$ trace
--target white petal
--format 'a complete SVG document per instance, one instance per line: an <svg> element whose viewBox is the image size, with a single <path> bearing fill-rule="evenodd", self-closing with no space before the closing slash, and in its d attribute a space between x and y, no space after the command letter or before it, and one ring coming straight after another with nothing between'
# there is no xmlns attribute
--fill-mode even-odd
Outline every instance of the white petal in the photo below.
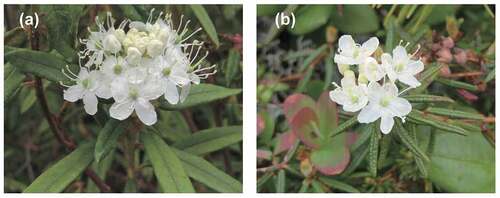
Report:
<svg viewBox="0 0 500 198"><path fill-rule="evenodd" d="M354 59L351 57L344 56L339 54L335 54L334 58L334 62L338 64L352 65L357 64L359 63Z"/></svg>
<svg viewBox="0 0 500 198"><path fill-rule="evenodd" d="M362 44L361 49L363 52L365 56L369 56L373 54L376 50L377 49L379 44L379 40L375 37L371 37L370 39Z"/></svg>
<svg viewBox="0 0 500 198"><path fill-rule="evenodd" d="M405 74L406 75L402 75L398 76L398 80L407 85L413 88L415 88L421 85L421 84L415 77L411 75Z"/></svg>
<svg viewBox="0 0 500 198"><path fill-rule="evenodd" d="M191 73L190 75L189 73L189 77L191 81L195 84L199 84L200 83L200 79L199 76L198 76L195 74Z"/></svg>
<svg viewBox="0 0 500 198"><path fill-rule="evenodd" d="M394 124L394 120L393 117L387 116L382 116L380 125L380 129L382 132L382 133L386 134L390 133Z"/></svg>
<svg viewBox="0 0 500 198"><path fill-rule="evenodd" d="M109 111L110 112L110 116L114 118L119 120L123 120L129 117L133 111L134 109L134 104L135 102L131 100L126 100L119 103L120 102L115 102L111 107Z"/></svg>
<svg viewBox="0 0 500 198"><path fill-rule="evenodd" d="M190 83L187 84L181 87L180 100L181 103L185 101L187 98L188 97L191 85Z"/></svg>
<svg viewBox="0 0 500 198"><path fill-rule="evenodd" d="M97 98L94 93L85 93L83 97L84 108L86 112L90 115L94 115L97 111L97 106L98 102Z"/></svg>
<svg viewBox="0 0 500 198"><path fill-rule="evenodd" d="M356 112L365 107L368 102L368 98L366 96L362 95L357 95L358 97L358 101L355 103L350 102L349 104L343 105L343 110L349 112Z"/></svg>
<svg viewBox="0 0 500 198"><path fill-rule="evenodd" d="M165 99L171 104L177 104L179 100L179 95L177 87L175 84L169 81L165 81L168 82L164 85L166 86L164 94Z"/></svg>
<svg viewBox="0 0 500 198"><path fill-rule="evenodd" d="M145 124L149 126L157 122L157 116L155 111L154 110L154 106L148 101L141 98L139 98L136 103L135 107L136 113L141 121Z"/></svg>
<svg viewBox="0 0 500 198"><path fill-rule="evenodd" d="M70 102L75 102L83 97L84 90L82 86L80 85L74 85L63 91L63 95L64 99Z"/></svg>
<svg viewBox="0 0 500 198"><path fill-rule="evenodd" d="M402 46L398 45L393 51L393 57L395 61L400 62L407 62L409 59L409 57L407 53L405 48Z"/></svg>
<svg viewBox="0 0 500 198"><path fill-rule="evenodd" d="M104 99L108 99L112 97L112 94L109 86L105 85L103 85L99 87L96 91L96 95L99 97Z"/></svg>
<svg viewBox="0 0 500 198"><path fill-rule="evenodd" d="M424 66L423 62L419 60L417 61L410 60L410 62L406 67L408 70L410 74L414 75L419 73L424 70Z"/></svg>
<svg viewBox="0 0 500 198"><path fill-rule="evenodd" d="M411 112L412 108L411 104L405 99L404 98L397 97L393 99L392 99L388 107L387 107L390 111L393 116L397 116L400 117L405 116Z"/></svg>
<svg viewBox="0 0 500 198"><path fill-rule="evenodd" d="M120 102L123 101L128 98L129 94L129 86L126 78L115 78L111 84L111 92L113 97L116 102Z"/></svg>
<svg viewBox="0 0 500 198"><path fill-rule="evenodd" d="M363 123L370 123L376 120L381 116L381 112L377 105L371 102L366 106L364 107L358 115L357 120L358 118L358 122Z"/></svg>
<svg viewBox="0 0 500 198"><path fill-rule="evenodd" d="M389 82L390 83L385 83L383 86L384 91L385 95L396 96L398 95L398 90L397 86L393 83Z"/></svg>
<svg viewBox="0 0 500 198"><path fill-rule="evenodd" d="M353 36L348 35L344 35L339 38L339 47L342 54L352 54L356 46L356 44L352 37Z"/></svg>
<svg viewBox="0 0 500 198"><path fill-rule="evenodd" d="M334 90L329 92L330 99L335 102L342 105L347 103L349 100L349 98L345 92L343 92L341 88L337 88Z"/></svg>

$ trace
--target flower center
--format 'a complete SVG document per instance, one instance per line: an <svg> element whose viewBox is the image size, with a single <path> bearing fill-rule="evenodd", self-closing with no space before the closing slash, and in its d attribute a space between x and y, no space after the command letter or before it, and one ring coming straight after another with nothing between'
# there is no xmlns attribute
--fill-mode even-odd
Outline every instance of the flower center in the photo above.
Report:
<svg viewBox="0 0 500 198"><path fill-rule="evenodd" d="M162 72L164 76L169 76L171 73L171 69L167 67L168 68L164 68Z"/></svg>
<svg viewBox="0 0 500 198"><path fill-rule="evenodd" d="M353 57L356 58L360 55L360 52L358 48L355 48L353 53Z"/></svg>
<svg viewBox="0 0 500 198"><path fill-rule="evenodd" d="M82 86L87 89L90 87L90 81L87 77L87 79L84 79L82 82Z"/></svg>
<svg viewBox="0 0 500 198"><path fill-rule="evenodd" d="M132 88L129 92L129 97L133 99L134 100L136 100L138 97L138 91L137 90Z"/></svg>
<svg viewBox="0 0 500 198"><path fill-rule="evenodd" d="M395 70L396 72L400 72L403 71L403 70L405 66L403 63L398 63L397 65L396 63Z"/></svg>
<svg viewBox="0 0 500 198"><path fill-rule="evenodd" d="M387 107L391 101L392 99L392 97L390 96L384 96L380 101L380 105L383 107Z"/></svg>
<svg viewBox="0 0 500 198"><path fill-rule="evenodd" d="M358 103L359 99L358 95L357 95L354 93L353 93L352 89L350 89L346 92L348 92L348 96L349 96L352 103Z"/></svg>
<svg viewBox="0 0 500 198"><path fill-rule="evenodd" d="M121 65L117 64L113 67L113 70L114 74L119 75L117 74L121 74L123 69Z"/></svg>

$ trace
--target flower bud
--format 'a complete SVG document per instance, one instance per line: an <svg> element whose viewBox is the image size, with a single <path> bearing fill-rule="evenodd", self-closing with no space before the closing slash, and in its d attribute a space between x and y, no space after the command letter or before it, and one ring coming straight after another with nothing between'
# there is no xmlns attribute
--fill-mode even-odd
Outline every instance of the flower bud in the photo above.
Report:
<svg viewBox="0 0 500 198"><path fill-rule="evenodd" d="M120 42L114 34L107 34L103 41L103 46L104 50L109 51L113 53L116 53L120 51L121 49L121 44Z"/></svg>
<svg viewBox="0 0 500 198"><path fill-rule="evenodd" d="M142 55L142 53L137 48L133 47L129 47L127 50L127 55L125 59L126 59L129 64L134 65L138 65L141 59Z"/></svg>
<svg viewBox="0 0 500 198"><path fill-rule="evenodd" d="M345 72L345 71L350 69L349 65L343 64L338 64L338 67L339 71L342 75L346 75L344 74Z"/></svg>
<svg viewBox="0 0 500 198"><path fill-rule="evenodd" d="M160 41L155 39L150 41L147 47L147 53L150 57L154 57L159 55L161 54L163 50L163 43Z"/></svg>
<svg viewBox="0 0 500 198"><path fill-rule="evenodd" d="M365 74L361 73L360 73L358 77L358 84L368 84L368 80Z"/></svg>

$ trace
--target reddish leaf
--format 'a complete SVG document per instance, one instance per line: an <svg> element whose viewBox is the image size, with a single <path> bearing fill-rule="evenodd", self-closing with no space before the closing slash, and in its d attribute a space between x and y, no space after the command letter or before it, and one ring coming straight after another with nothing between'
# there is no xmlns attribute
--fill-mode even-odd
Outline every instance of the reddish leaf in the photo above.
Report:
<svg viewBox="0 0 500 198"><path fill-rule="evenodd" d="M257 136L261 134L264 130L265 126L265 122L261 115L258 115L257 118Z"/></svg>
<svg viewBox="0 0 500 198"><path fill-rule="evenodd" d="M346 139L347 137L346 145L349 146L355 143L358 138L358 134L353 132L349 132L345 134L347 135Z"/></svg>
<svg viewBox="0 0 500 198"><path fill-rule="evenodd" d="M283 111L289 123L291 123L293 119L293 116L297 114L298 111L305 107L309 107L313 109L314 111L315 105L315 101L310 97L306 95L302 94L294 94L289 96L288 96L283 104Z"/></svg>
<svg viewBox="0 0 500 198"><path fill-rule="evenodd" d="M271 160L272 159L272 155L271 151L259 149L257 151L257 157L258 159L262 159Z"/></svg>
<svg viewBox="0 0 500 198"><path fill-rule="evenodd" d="M321 143L321 139L316 132L314 132L315 129L313 125L317 126L318 120L317 116L314 111L310 108L306 107L297 112L293 118L290 124L292 130L301 141L308 146L313 148L317 148Z"/></svg>
<svg viewBox="0 0 500 198"><path fill-rule="evenodd" d="M331 145L325 145L323 148L316 150L311 153L311 161L314 166L317 170L323 174L328 175L336 175L342 173L345 169L349 163L350 159L350 155L349 150L346 146L342 145L343 146Z"/></svg>
<svg viewBox="0 0 500 198"><path fill-rule="evenodd" d="M296 134L291 131L284 133L278 135L276 145L274 152L274 154L278 154L284 151L286 151L290 149L294 144L297 139L297 138Z"/></svg>

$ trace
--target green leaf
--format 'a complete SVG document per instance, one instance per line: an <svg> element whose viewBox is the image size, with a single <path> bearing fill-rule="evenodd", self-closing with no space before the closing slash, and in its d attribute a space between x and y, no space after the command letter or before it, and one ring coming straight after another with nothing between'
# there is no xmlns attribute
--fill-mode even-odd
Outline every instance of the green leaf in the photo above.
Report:
<svg viewBox="0 0 500 198"><path fill-rule="evenodd" d="M224 71L226 83L226 86L228 86L232 84L233 80L238 73L240 69L241 56L239 52L235 49L234 48L229 50L227 61L225 65L225 69Z"/></svg>
<svg viewBox="0 0 500 198"><path fill-rule="evenodd" d="M125 16L131 20L139 21L143 21L144 20L143 18L138 11L133 5L119 5L119 7L121 10L124 16Z"/></svg>
<svg viewBox="0 0 500 198"><path fill-rule="evenodd" d="M296 13L296 23L293 29L290 24L288 30L288 31L296 35L301 35L306 34L312 32L317 29L326 24L333 10L333 5L307 5L299 9Z"/></svg>
<svg viewBox="0 0 500 198"><path fill-rule="evenodd" d="M406 99L410 102L417 103L425 103L440 102L444 102L455 103L453 102L455 101L450 98L445 96L441 96L422 94L416 94L412 95L407 95L402 97Z"/></svg>
<svg viewBox="0 0 500 198"><path fill-rule="evenodd" d="M299 72L303 72L307 69L310 68L311 63L313 63L313 61L317 59L321 56L330 48L327 47L329 46L325 44L321 46L308 55L307 57L303 62L299 69Z"/></svg>
<svg viewBox="0 0 500 198"><path fill-rule="evenodd" d="M344 131L358 123L357 120L357 116L352 116L351 118L344 122L339 125L332 133L331 132L332 136L334 136Z"/></svg>
<svg viewBox="0 0 500 198"><path fill-rule="evenodd" d="M184 151L197 155L201 155L215 151L236 143L242 141L242 126L230 126L226 127L222 127L212 128L200 131L197 132L186 138L180 140L176 142L173 146Z"/></svg>
<svg viewBox="0 0 500 198"><path fill-rule="evenodd" d="M429 161L429 157L424 153L416 143L414 139L410 136L408 132L404 127L399 119L395 119L396 125L396 132L402 141L412 153L418 156L424 160L427 161Z"/></svg>
<svg viewBox="0 0 500 198"><path fill-rule="evenodd" d="M456 88L463 89L471 91L478 91L478 87L475 85L459 81L442 78L438 78L436 81L445 85Z"/></svg>
<svg viewBox="0 0 500 198"><path fill-rule="evenodd" d="M217 49L220 45L217 33L213 23L205 9L202 5L190 5L191 8L194 13L198 19L201 25L202 26L209 37L216 46Z"/></svg>
<svg viewBox="0 0 500 198"><path fill-rule="evenodd" d="M193 154L176 149L173 149L181 161L185 170L189 177L200 182L217 191L223 193L233 193L242 192L242 184L237 180L233 178L217 168L206 160Z"/></svg>
<svg viewBox="0 0 500 198"><path fill-rule="evenodd" d="M323 145L318 149L312 150L310 157L311 162L317 170L323 174L328 175L336 175L342 173L345 169L349 163L350 157L350 153L348 148L346 144L346 138L345 134L341 134L343 135L335 136L331 141L331 142Z"/></svg>
<svg viewBox="0 0 500 198"><path fill-rule="evenodd" d="M273 173L271 172L266 172L266 173L257 179L257 188L259 193L260 191L260 190L264 185L265 184L273 177Z"/></svg>
<svg viewBox="0 0 500 198"><path fill-rule="evenodd" d="M25 77L22 73L19 72L18 68L14 67L9 63L6 63L4 67L4 96L6 101L8 101L20 88L23 81Z"/></svg>
<svg viewBox="0 0 500 198"><path fill-rule="evenodd" d="M120 121L112 118L110 118L103 128L100 130L97 139L95 147L94 156L96 161L99 162L103 158L111 151L116 147L117 142L118 138L121 134L123 131L123 127L121 126L125 123L120 123Z"/></svg>
<svg viewBox="0 0 500 198"><path fill-rule="evenodd" d="M83 144L79 146L79 147L45 171L32 182L23 192L26 193L56 193L61 192L84 171L87 167L93 160L93 148L94 142Z"/></svg>
<svg viewBox="0 0 500 198"><path fill-rule="evenodd" d="M141 138L144 145L146 154L152 164L154 171L156 177L162 190L166 192L195 192L193 187L186 173L180 160L173 150L157 135L155 133L148 131L142 131L141 134Z"/></svg>
<svg viewBox="0 0 500 198"><path fill-rule="evenodd" d="M166 100L161 100L161 108L168 110L179 110L189 108L195 106L205 104L217 100L241 93L241 89L234 89L222 87L216 85L208 84L199 84L197 85L193 85L186 100L182 103L174 105L169 104Z"/></svg>
<svg viewBox="0 0 500 198"><path fill-rule="evenodd" d="M340 190L344 192L355 193L360 193L360 191L354 187L348 184L341 181L325 177L321 176L323 177L319 177L319 180L332 188Z"/></svg>
<svg viewBox="0 0 500 198"><path fill-rule="evenodd" d="M47 27L48 33L48 37L47 37L50 50L51 49L55 49L68 60L70 60L76 55L74 47L77 43L76 37L78 32L79 22L80 16L82 15L84 6L82 5L42 5L39 9L47 15L42 19Z"/></svg>
<svg viewBox="0 0 500 198"><path fill-rule="evenodd" d="M379 134L380 134L378 130L375 130L375 124L373 123L368 126L371 134L369 147L368 164L368 169L372 176L375 177L377 176L378 153L379 151Z"/></svg>
<svg viewBox="0 0 500 198"><path fill-rule="evenodd" d="M286 179L285 170L282 169L278 171L278 174L275 179L276 179L275 183L276 187L276 193L285 193L286 191L285 192L286 183Z"/></svg>
<svg viewBox="0 0 500 198"><path fill-rule="evenodd" d="M367 5L342 5L342 14L337 11L334 12L331 20L335 27L336 27L341 31L345 33L358 34L363 34L373 32L379 29L379 18L374 10L371 6Z"/></svg>
<svg viewBox="0 0 500 198"><path fill-rule="evenodd" d="M5 61L10 62L14 66L19 69L23 72L28 72L46 79L57 82L69 80L62 74L61 69L66 65L67 65L65 61L54 55L49 53L38 51L34 51L27 49L13 48L7 53L5 53Z"/></svg>
<svg viewBox="0 0 500 198"><path fill-rule="evenodd" d="M261 5L257 5L257 16L273 16L277 14L277 12L284 10L286 7L286 5L273 5L259 4Z"/></svg>
<svg viewBox="0 0 500 198"><path fill-rule="evenodd" d="M463 136L437 131L432 139L431 148L429 153L431 160L429 164L429 179L436 185L447 192L476 193L495 193L495 149L486 139L481 133L471 133L467 136Z"/></svg>
<svg viewBox="0 0 500 198"><path fill-rule="evenodd" d="M27 32L23 28L19 27L16 27L12 29L6 32L5 31L4 39L5 45L16 47L22 47L23 45L26 41L28 37Z"/></svg>
<svg viewBox="0 0 500 198"><path fill-rule="evenodd" d="M450 124L444 121L440 121L440 122L436 121L431 117L426 116L417 110L411 110L413 111L408 114L409 121L418 124L425 124L446 131L459 134L462 135L468 135L469 132L460 127L453 125Z"/></svg>
<svg viewBox="0 0 500 198"><path fill-rule="evenodd" d="M325 193L324 189L323 188L321 183L317 180L313 180L311 184L312 186L313 191L316 193Z"/></svg>
<svg viewBox="0 0 500 198"><path fill-rule="evenodd" d="M448 108L429 107L426 111L434 114L452 117L455 118L470 119L479 120L483 120L484 118L484 116L480 114L462 111L447 109Z"/></svg>

